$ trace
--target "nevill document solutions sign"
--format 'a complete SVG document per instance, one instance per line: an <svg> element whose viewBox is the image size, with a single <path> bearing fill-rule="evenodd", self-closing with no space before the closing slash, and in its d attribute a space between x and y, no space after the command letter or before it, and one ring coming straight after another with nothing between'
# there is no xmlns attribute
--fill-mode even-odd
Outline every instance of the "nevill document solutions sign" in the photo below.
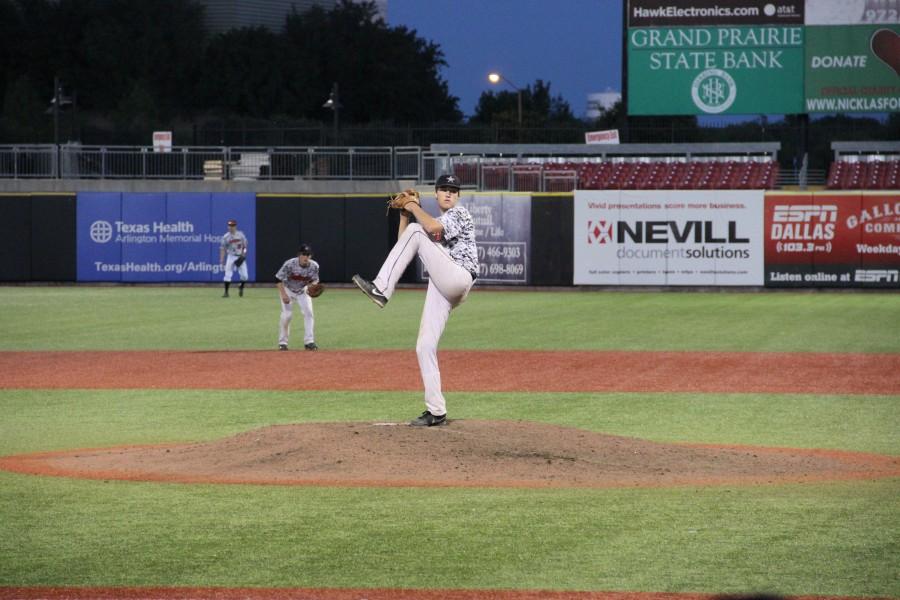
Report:
<svg viewBox="0 0 900 600"><path fill-rule="evenodd" d="M759 286L763 284L763 192L758 190L744 191L575 191L574 213L574 285L723 285Z"/></svg>

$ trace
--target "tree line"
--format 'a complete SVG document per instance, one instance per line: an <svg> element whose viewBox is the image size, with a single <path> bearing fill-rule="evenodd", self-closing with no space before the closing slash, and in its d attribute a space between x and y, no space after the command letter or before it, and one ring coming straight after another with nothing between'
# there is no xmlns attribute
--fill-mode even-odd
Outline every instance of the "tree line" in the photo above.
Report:
<svg viewBox="0 0 900 600"><path fill-rule="evenodd" d="M60 82L67 112L63 138L93 127L119 138L131 132L171 128L173 122L201 122L211 119L258 119L316 124L330 121L333 115L323 104L335 83L339 84L340 119L343 123L406 126L410 124L459 124L465 119L439 70L447 65L441 47L403 26L391 27L381 19L374 3L356 3L345 0L329 11L319 7L288 15L280 32L260 27L241 28L213 35L204 30L204 6L193 0L0 0L0 97L2 104L0 139L11 142L48 142L52 126L49 110L57 77ZM523 122L531 126L578 122L563 98L550 94L550 83L539 80L522 91ZM471 122L481 124L516 124L518 95L503 91L483 93Z"/></svg>

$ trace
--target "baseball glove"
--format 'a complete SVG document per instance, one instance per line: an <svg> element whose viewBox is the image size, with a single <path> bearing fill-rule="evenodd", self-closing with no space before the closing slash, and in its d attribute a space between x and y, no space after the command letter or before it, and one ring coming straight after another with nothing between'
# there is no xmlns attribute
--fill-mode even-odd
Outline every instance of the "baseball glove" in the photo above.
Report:
<svg viewBox="0 0 900 600"><path fill-rule="evenodd" d="M419 194L415 189L407 189L402 192L395 195L391 196L388 202L388 213L390 209L404 210L405 206L411 203L415 203L421 206Z"/></svg>
<svg viewBox="0 0 900 600"><path fill-rule="evenodd" d="M240 256L234 261L234 265L235 267L239 267L245 262L246 258L245 256Z"/></svg>
<svg viewBox="0 0 900 600"><path fill-rule="evenodd" d="M324 291L324 286L320 283L316 282L316 283L309 284L306 288L306 292L311 298L315 298L320 296Z"/></svg>

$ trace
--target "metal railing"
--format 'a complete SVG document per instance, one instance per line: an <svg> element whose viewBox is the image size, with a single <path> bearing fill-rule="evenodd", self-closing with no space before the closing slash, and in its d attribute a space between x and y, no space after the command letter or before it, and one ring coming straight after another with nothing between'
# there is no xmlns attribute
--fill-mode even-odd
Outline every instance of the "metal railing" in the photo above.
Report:
<svg viewBox="0 0 900 600"><path fill-rule="evenodd" d="M64 145L14 145L0 146L0 178L129 179L228 180L240 181L259 180L325 179L330 180L365 180L422 179L422 149L417 147L176 147L168 151L154 151L154 147L132 146L89 146L68 144Z"/></svg>
<svg viewBox="0 0 900 600"><path fill-rule="evenodd" d="M58 147L54 145L0 145L0 178L56 178L58 171Z"/></svg>
<svg viewBox="0 0 900 600"><path fill-rule="evenodd" d="M251 147L197 146L175 147L167 152L157 152L151 147L138 146L30 145L0 145L0 178L225 180L240 181L264 180L412 180L424 185L433 183L440 174L452 172L459 177L465 189L487 191L564 192L574 190L578 184L577 164L588 162L664 162L724 160L774 160L778 143L756 144L621 145L603 148L580 145L486 145L470 146L440 145L427 150L417 146L329 147ZM827 176L825 169L809 169L805 162L801 169L782 168L778 176L777 187L823 185ZM864 144L835 144L836 156L853 156ZM864 150L880 153L898 150L897 143L867 145Z"/></svg>

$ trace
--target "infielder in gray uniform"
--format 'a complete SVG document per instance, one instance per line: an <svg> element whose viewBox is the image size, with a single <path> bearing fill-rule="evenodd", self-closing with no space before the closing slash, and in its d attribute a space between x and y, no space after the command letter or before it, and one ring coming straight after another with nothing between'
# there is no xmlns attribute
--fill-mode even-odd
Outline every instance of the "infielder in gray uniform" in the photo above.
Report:
<svg viewBox="0 0 900 600"><path fill-rule="evenodd" d="M243 232L236 229L237 224L236 220L229 220L227 224L228 230L222 237L220 248L220 265L224 265L224 292L223 297L229 297L229 290L234 269L238 270L240 278L239 296L243 296L245 283L248 279L248 269L246 261L248 246L247 239Z"/></svg>
<svg viewBox="0 0 900 600"><path fill-rule="evenodd" d="M304 317L304 346L306 350L313 351L318 350L314 333L314 317L312 300L307 291L307 286L319 282L319 264L312 259L312 251L309 245L303 243L299 248L297 257L287 260L275 275L281 303L281 311L279 335L279 350L287 351L290 332L290 324L293 317L293 305L298 305Z"/></svg>
<svg viewBox="0 0 900 600"><path fill-rule="evenodd" d="M452 309L464 302L478 274L478 260L473 219L465 207L459 206L459 180L451 175L442 175L436 182L436 196L441 215L436 218L425 212L417 202L408 203L401 212L398 240L374 280L370 282L357 275L352 278L354 282L377 306L384 307L394 293L396 285L409 263L417 256L421 259L428 273L429 279L416 348L424 389L426 411L409 424L415 426L438 426L447 424L446 402L441 390L441 380L437 357L438 344Z"/></svg>

